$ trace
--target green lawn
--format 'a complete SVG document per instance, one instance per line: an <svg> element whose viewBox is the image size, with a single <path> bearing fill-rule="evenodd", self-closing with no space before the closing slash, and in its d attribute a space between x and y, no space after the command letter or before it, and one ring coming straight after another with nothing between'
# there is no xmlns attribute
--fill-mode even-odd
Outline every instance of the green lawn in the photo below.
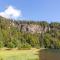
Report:
<svg viewBox="0 0 60 60"><path fill-rule="evenodd" d="M0 50L0 60L38 60L38 53L36 49L32 49L30 50L8 50L10 51L6 50Z"/></svg>

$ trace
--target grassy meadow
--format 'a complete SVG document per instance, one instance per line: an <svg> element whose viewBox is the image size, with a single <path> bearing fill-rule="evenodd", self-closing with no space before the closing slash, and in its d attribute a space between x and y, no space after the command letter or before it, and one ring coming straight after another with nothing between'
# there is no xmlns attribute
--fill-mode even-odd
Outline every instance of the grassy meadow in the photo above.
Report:
<svg viewBox="0 0 60 60"><path fill-rule="evenodd" d="M35 49L30 49L32 50L0 50L0 60L39 60L38 57L39 59L38 55L38 52L37 51L39 50Z"/></svg>

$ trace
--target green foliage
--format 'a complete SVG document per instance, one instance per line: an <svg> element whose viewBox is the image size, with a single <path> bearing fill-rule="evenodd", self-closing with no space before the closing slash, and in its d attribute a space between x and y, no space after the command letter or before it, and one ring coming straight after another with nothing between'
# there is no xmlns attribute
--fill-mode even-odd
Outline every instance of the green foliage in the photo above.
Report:
<svg viewBox="0 0 60 60"><path fill-rule="evenodd" d="M56 30L56 31L51 32L53 31L49 31L49 32L44 34L44 40L43 45L44 43L45 48L53 48L57 49L60 48L60 37L59 39L60 35L60 32Z"/></svg>
<svg viewBox="0 0 60 60"><path fill-rule="evenodd" d="M28 33L30 34L24 34L24 37L27 43L28 43L33 47L38 47L39 45L39 38L36 34L32 34Z"/></svg>
<svg viewBox="0 0 60 60"><path fill-rule="evenodd" d="M7 47L10 48L15 48L15 46L12 42L8 42Z"/></svg>
<svg viewBox="0 0 60 60"><path fill-rule="evenodd" d="M26 48L30 49L31 47L38 48L42 47L49 48L60 48L60 23L54 22L55 23L51 23L49 24L48 22L44 21L39 21L41 22L35 21L15 21L1 17L0 18L0 47L16 48L21 49L22 48ZM22 31L20 24L23 24L21 25L25 24L29 25L32 24L34 25L35 24L40 26L41 28L42 26L41 31L42 29L41 33L35 33L33 34L29 32L22 32L21 29ZM46 27L47 29L49 26L50 30L48 28L47 31L45 31L45 29Z"/></svg>
<svg viewBox="0 0 60 60"><path fill-rule="evenodd" d="M0 42L0 48L3 48L4 46L3 42L1 40Z"/></svg>
<svg viewBox="0 0 60 60"><path fill-rule="evenodd" d="M17 44L19 45L17 46L19 50L22 49L30 49L31 47L32 46L27 43L23 44L19 43L21 44Z"/></svg>
<svg viewBox="0 0 60 60"><path fill-rule="evenodd" d="M59 27L60 25L60 23L56 22L50 23L50 26L53 27Z"/></svg>

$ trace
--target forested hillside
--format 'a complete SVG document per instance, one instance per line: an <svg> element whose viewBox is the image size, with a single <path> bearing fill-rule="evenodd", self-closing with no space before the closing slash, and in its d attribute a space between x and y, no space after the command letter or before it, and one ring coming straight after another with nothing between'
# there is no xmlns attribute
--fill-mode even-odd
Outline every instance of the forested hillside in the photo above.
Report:
<svg viewBox="0 0 60 60"><path fill-rule="evenodd" d="M37 21L23 21L17 20L7 19L0 16L0 48L6 47L9 48L19 48L17 49L26 48L32 48L30 47L38 48L42 47L49 48L56 48L54 49L59 48L60 48L60 23L56 22L49 23L45 21L39 21L41 22Z"/></svg>

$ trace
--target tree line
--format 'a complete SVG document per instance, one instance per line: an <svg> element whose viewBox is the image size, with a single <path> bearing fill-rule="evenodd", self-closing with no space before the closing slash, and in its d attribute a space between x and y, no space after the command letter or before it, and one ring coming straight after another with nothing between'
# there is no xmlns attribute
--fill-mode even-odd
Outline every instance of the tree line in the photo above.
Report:
<svg viewBox="0 0 60 60"><path fill-rule="evenodd" d="M26 48L30 49L31 48L38 48L42 47L47 48L53 48L57 49L60 48L60 23L56 22L49 23L45 21L38 22L30 21L20 21L16 20L16 22L14 19L14 21L10 19L5 19L7 18L0 17L0 48L6 47L9 48L18 48L19 49ZM37 33L32 34L30 33L22 32L18 29L20 28L15 27L11 24L15 23L15 25L17 25L25 23L30 24L36 24L40 25L44 27L47 26L51 28L52 29L45 31L47 32Z"/></svg>

